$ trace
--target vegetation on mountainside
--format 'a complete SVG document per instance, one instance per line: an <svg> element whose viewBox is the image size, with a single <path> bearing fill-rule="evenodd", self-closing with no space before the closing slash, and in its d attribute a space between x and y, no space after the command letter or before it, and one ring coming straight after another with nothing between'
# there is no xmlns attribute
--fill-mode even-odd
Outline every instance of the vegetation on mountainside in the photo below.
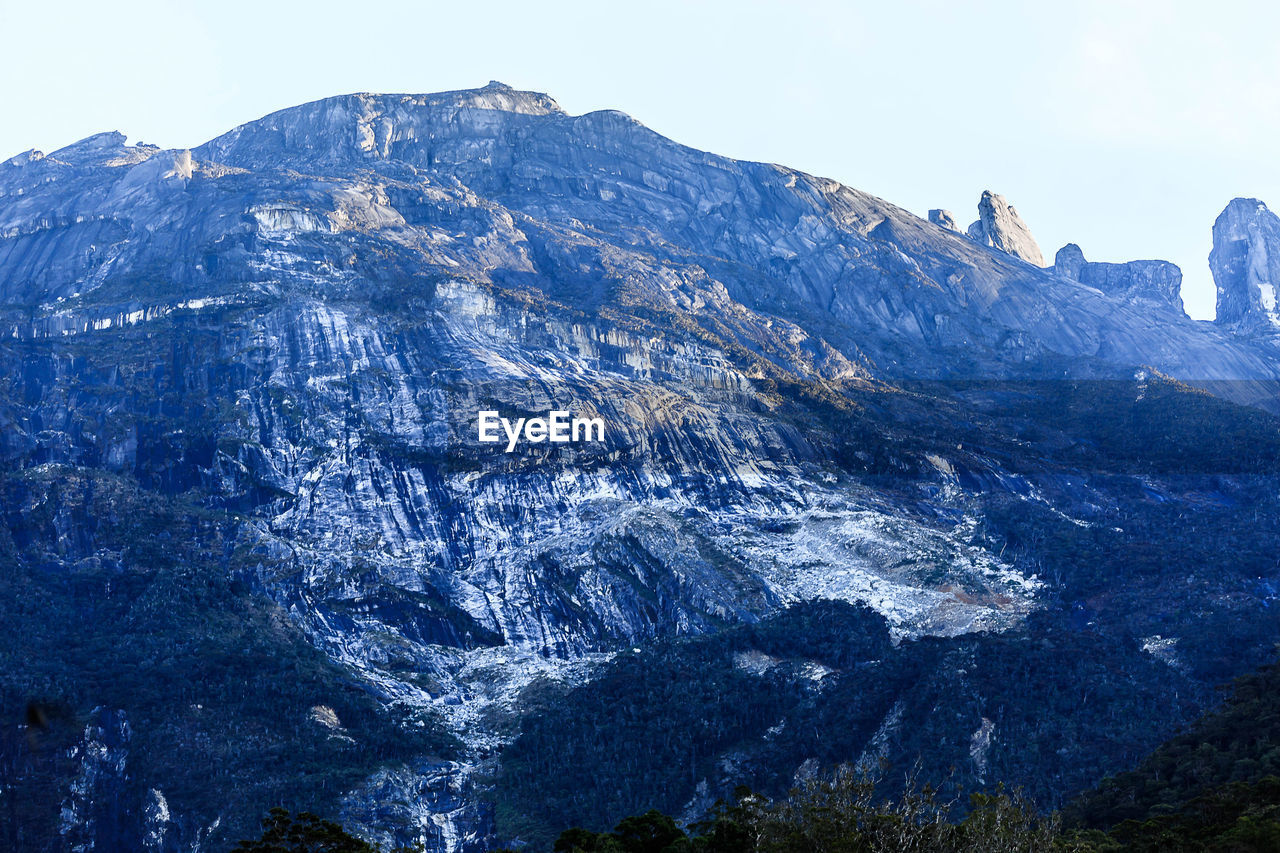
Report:
<svg viewBox="0 0 1280 853"><path fill-rule="evenodd" d="M243 837L255 825L262 802L318 811L335 809L340 797L386 762L451 752L454 741L429 718L411 726L306 640L291 620L226 569L225 555L233 542L234 520L184 499L142 490L130 481L100 471L45 468L0 478L0 566L0 601L5 601L5 642L0 644L0 849L57 850L59 810L81 768L71 753L97 709L124 710L130 731L125 778L107 775L96 781L95 796L133 827L120 827L121 838L137 838L148 788L159 786L171 812L206 827L218 819L225 837Z"/></svg>
<svg viewBox="0 0 1280 853"><path fill-rule="evenodd" d="M930 853L1271 853L1280 848L1280 780L1272 778L1257 785L1237 784L1189 802L1181 810L1141 823L1124 824L1109 832L1064 828L1058 813L1042 814L1020 793L1001 790L970 795L966 809L958 810L956 801L942 802L928 786L893 798L880 797L873 782L845 767L806 783L774 802L741 790L732 803L719 802L703 820L686 827L657 810L625 818L610 832L595 832L579 828L562 831L551 848L556 853L896 853L903 850Z"/></svg>
<svg viewBox="0 0 1280 853"><path fill-rule="evenodd" d="M884 618L867 609L830 601L798 605L758 624L735 627L714 636L668 642L645 652L620 654L596 679L565 694L548 685L532 695L516 740L503 751L497 785L499 834L546 847L567 823L602 832L623 817L653 808L672 815L741 783L772 797L784 795L801 765L832 766L851 761L874 767L883 759L898 767L915 767L947 797L983 787L983 778L1024 786L1029 797L1051 805L1055 791L1085 788L1108 772L1133 764L1192 715L1194 685L1164 664L1037 614L1025 634L904 641L892 647ZM901 780L885 779L885 794L900 794ZM1167 700L1181 689L1189 695L1174 705ZM981 745L983 730L994 733L988 745Z"/></svg>
<svg viewBox="0 0 1280 853"><path fill-rule="evenodd" d="M1075 800L1065 812L1070 822L1097 828L1117 827L1120 835L1131 836L1148 827L1216 825L1227 818L1276 820L1280 803L1280 664L1272 663L1235 681L1232 692L1218 709L1202 717L1184 732L1168 740L1132 771L1118 774Z"/></svg>
<svg viewBox="0 0 1280 853"><path fill-rule="evenodd" d="M929 853L1087 851L1097 849L1078 839L1063 836L1057 815L1041 816L1022 794L1002 791L973 794L962 816L953 801L943 801L932 788L910 786L898 797L883 797L869 776L844 766L809 780L773 802L740 788L731 802L718 801L704 819L684 829L670 817L656 810L623 819L611 832L594 832L575 827L561 833L552 847L555 853L870 853L906 851Z"/></svg>
<svg viewBox="0 0 1280 853"><path fill-rule="evenodd" d="M829 853L912 850L999 853L1018 851L1076 851L1080 853L1270 853L1280 846L1280 664L1272 664L1237 680L1225 703L1155 750L1136 770L1120 774L1077 798L1061 813L1040 813L1021 791L996 790L944 799L936 787L917 786L912 778L896 792L847 764L827 774L816 774L773 801L740 787L729 801L718 801L702 819L686 826L656 808L626 817L609 832L576 827L562 831L551 846L555 853Z"/></svg>
<svg viewBox="0 0 1280 853"><path fill-rule="evenodd" d="M971 795L963 808L959 795L944 801L934 787L918 787L910 779L899 794L886 793L867 773L844 765L827 774L813 776L772 802L741 787L730 802L718 801L701 820L685 827L657 809L622 819L612 831L594 831L577 827L562 831L551 847L557 853L830 853L913 850L997 853L1065 851L1080 853L1270 853L1280 847L1280 664L1272 664L1237 680L1226 703L1156 749L1136 770L1113 777L1078 798L1061 813L1040 813L1021 792L1001 789Z"/></svg>
<svg viewBox="0 0 1280 853"><path fill-rule="evenodd" d="M710 806L699 820L677 819L655 808L620 819L612 830L563 829L552 842L521 843L500 852L552 850L556 853L896 853L903 850L930 853L1270 853L1280 848L1280 779L1271 773L1280 720L1277 716L1279 664L1240 679L1227 703L1157 749L1137 770L1112 779L1077 800L1063 813L1043 813L1019 790L994 789L949 797L910 776L893 793L864 770L843 764L826 773L813 773L786 793L772 800L742 787ZM375 849L317 817L272 810L259 842L242 842L237 850L285 853L375 853Z"/></svg>
<svg viewBox="0 0 1280 853"><path fill-rule="evenodd" d="M272 808L262 822L262 835L257 839L240 841L235 847L233 853L379 853L378 848L346 832L341 825L321 818L309 812L304 812L294 815L284 808Z"/></svg>

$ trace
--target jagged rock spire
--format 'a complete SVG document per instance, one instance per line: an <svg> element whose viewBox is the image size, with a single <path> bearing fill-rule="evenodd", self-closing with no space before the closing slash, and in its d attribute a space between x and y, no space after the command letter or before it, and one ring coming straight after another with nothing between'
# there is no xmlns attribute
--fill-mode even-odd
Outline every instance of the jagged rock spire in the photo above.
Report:
<svg viewBox="0 0 1280 853"><path fill-rule="evenodd" d="M1213 247L1209 257L1209 263L1217 289L1216 322L1221 325L1243 330L1280 329L1280 314L1277 310L1277 286L1280 282L1280 220L1261 200L1237 198L1228 204L1213 225Z"/></svg>
<svg viewBox="0 0 1280 853"><path fill-rule="evenodd" d="M967 234L973 240L1019 258L1041 268L1045 265L1042 253L1029 228L1016 211L1002 196L985 190L978 205L979 219L969 226Z"/></svg>

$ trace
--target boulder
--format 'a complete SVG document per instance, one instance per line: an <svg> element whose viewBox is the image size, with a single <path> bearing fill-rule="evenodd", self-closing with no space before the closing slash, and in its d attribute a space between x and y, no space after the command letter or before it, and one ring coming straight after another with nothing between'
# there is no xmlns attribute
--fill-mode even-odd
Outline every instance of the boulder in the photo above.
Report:
<svg viewBox="0 0 1280 853"><path fill-rule="evenodd" d="M958 233L962 233L959 225L950 211L943 209L932 209L928 211L928 221L938 226Z"/></svg>

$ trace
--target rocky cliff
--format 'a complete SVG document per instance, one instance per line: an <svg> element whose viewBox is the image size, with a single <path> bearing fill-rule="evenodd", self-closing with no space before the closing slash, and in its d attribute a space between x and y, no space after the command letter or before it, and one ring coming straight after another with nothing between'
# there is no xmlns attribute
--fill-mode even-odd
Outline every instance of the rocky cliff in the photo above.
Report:
<svg viewBox="0 0 1280 853"><path fill-rule="evenodd" d="M17 734L2 753L33 791L81 804L79 775L65 758L99 706L127 713L131 757L109 822L76 804L64 829L33 793L5 826L12 838L75 837L109 850L99 825L180 851L235 840L275 800L339 813L370 837L453 852L545 831L512 815L560 814L525 785L569 752L536 728L547 695L565 712L595 707L592 684L645 685L607 674L670 644L766 623L818 599L867 606L851 618L882 637L872 662L814 645L829 614L771 652L734 637L723 676L775 685L775 704L715 731L741 734L694 758L668 792L691 802L744 780L780 785L803 762L920 755L922 730L964 749L984 730L982 761L962 756L960 780L1036 777L1048 802L1154 744L1188 712L1206 682L1249 665L1271 644L1268 523L1243 525L1240 504L1266 515L1274 427L1267 415L1196 392L1178 380L1265 383L1280 375L1273 345L1188 319L1177 308L1046 271L1023 224L999 196L986 195L979 243L834 181L685 148L614 111L568 116L547 96L496 85L433 95L348 95L279 111L187 151L128 145L116 132L0 164L0 439L7 616L50 645L55 626L80 638L72 651L4 657L6 709L48 691L69 710L58 760L31 757ZM1114 656L1102 711L1034 764L1033 709L1001 691L1005 664L1068 672L1084 646ZM604 420L604 442L504 449L476 440L479 410L530 418L556 408ZM875 666L896 686L826 745L777 732L807 731L821 683L861 691ZM1199 523L1239 538L1238 556L1145 562ZM1226 615L1212 643L1170 590ZM1207 435L1227 421L1242 448L1209 453ZM1087 691L1041 700L1055 708L1093 707ZM1131 556L1122 586L1097 550ZM1107 735L1107 713L1150 725ZM575 798L605 814L604 788ZM624 726L608 725L590 743L604 749ZM656 709L633 695L608 707Z"/></svg>
<svg viewBox="0 0 1280 853"><path fill-rule="evenodd" d="M1209 260L1217 290L1216 322L1221 326L1240 332L1269 334L1280 326L1280 318L1276 306L1276 282L1280 280L1280 219L1259 200L1238 198L1229 203L1213 225L1213 246Z"/></svg>
<svg viewBox="0 0 1280 853"><path fill-rule="evenodd" d="M1122 263L1088 262L1078 244L1069 243L1057 252L1052 269L1055 273L1122 298L1149 300L1174 309L1181 314L1185 314L1181 294L1182 272L1175 264L1159 260L1141 260Z"/></svg>

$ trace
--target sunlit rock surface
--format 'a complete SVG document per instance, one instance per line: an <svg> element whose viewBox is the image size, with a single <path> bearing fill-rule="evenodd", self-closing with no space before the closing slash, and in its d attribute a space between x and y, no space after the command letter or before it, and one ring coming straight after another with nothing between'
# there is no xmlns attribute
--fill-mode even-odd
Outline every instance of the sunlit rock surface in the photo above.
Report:
<svg viewBox="0 0 1280 853"><path fill-rule="evenodd" d="M985 190L978 205L979 219L970 225L966 232L969 237L977 242L1021 259L1037 267L1045 266L1041 252L1028 227L1011 205L1000 195Z"/></svg>
<svg viewBox="0 0 1280 853"><path fill-rule="evenodd" d="M1280 219L1257 199L1236 198L1228 205L1215 221L1213 229L1213 246L1209 260L1217 290L1216 322L1221 326L1239 331L1272 333L1280 327L1280 311L1277 307L1277 287L1280 283Z"/></svg>

